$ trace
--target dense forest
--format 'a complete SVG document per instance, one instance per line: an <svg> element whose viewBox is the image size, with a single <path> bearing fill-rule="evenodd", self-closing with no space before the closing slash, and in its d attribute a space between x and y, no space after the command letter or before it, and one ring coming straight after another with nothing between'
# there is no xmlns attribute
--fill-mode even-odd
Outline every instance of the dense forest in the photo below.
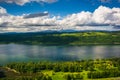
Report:
<svg viewBox="0 0 120 80"><path fill-rule="evenodd" d="M13 43L24 44L34 44L49 45L92 45L103 44L101 45L108 44L120 44L120 33L119 31L117 32L84 32L68 33L54 33L56 32L50 33L38 33L40 32L36 33L1 33L0 36L0 43L3 44Z"/></svg>
<svg viewBox="0 0 120 80"><path fill-rule="evenodd" d="M95 79L99 79L120 77L120 58L112 58L110 59L101 59L89 60L85 60L69 62L25 62L11 63L4 65L0 67L0 76L1 80L33 80L76 80L91 79L91 80Z"/></svg>

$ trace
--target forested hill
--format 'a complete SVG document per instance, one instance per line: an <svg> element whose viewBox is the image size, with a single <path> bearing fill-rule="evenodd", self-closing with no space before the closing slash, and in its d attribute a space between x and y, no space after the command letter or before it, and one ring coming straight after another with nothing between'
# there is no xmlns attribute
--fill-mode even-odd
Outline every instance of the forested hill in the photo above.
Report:
<svg viewBox="0 0 120 80"><path fill-rule="evenodd" d="M120 44L120 31L116 32L84 32L68 33L59 33L55 32L51 33L38 33L40 32L34 33L1 33L0 36L0 44L16 43L19 44L34 44L49 45L99 45L103 44L101 45L114 44Z"/></svg>
<svg viewBox="0 0 120 80"><path fill-rule="evenodd" d="M120 58L111 58L109 59L101 59L89 60L85 60L69 62L26 62L28 63L23 62L11 63L5 65L1 67L0 68L0 80L120 80Z"/></svg>

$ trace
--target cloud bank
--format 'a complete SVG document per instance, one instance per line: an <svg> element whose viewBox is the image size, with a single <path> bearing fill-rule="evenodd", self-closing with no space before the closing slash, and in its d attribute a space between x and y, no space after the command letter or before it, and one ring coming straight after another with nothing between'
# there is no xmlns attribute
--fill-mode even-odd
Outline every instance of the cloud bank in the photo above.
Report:
<svg viewBox="0 0 120 80"><path fill-rule="evenodd" d="M109 31L120 30L119 25L120 27L120 8L111 8L103 6L99 6L93 13L86 11L88 12L83 11L79 13L68 15L66 17L56 16L50 17L52 16L48 15L48 12L39 13L31 14L27 14L19 16L9 15L11 14L7 13L7 10L1 7L0 8L0 32L32 32L39 31L54 30L58 31L67 30L78 30L76 31L85 30L107 30Z"/></svg>
<svg viewBox="0 0 120 80"><path fill-rule="evenodd" d="M36 2L49 3L53 3L58 1L56 0L0 0L0 2L12 3L16 3L17 5L21 5L21 6L27 3L32 2Z"/></svg>

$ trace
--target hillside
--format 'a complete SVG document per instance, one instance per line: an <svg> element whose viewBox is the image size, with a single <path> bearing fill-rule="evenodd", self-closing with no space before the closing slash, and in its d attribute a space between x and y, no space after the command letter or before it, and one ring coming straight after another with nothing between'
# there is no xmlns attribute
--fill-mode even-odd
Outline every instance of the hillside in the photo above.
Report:
<svg viewBox="0 0 120 80"><path fill-rule="evenodd" d="M37 32L39 33L1 33L0 36L0 44L16 43L19 44L34 44L49 45L101 45L116 44L120 44L120 32L84 32L68 33L59 33L55 32L51 33L41 33Z"/></svg>
<svg viewBox="0 0 120 80"><path fill-rule="evenodd" d="M99 80L119 80L120 78L120 58L112 58L110 59L104 59L86 60L77 61L61 62L30 62L24 63L26 62L10 63L5 65L1 67L0 68L0 74L3 74L1 75L0 76L0 80Z"/></svg>

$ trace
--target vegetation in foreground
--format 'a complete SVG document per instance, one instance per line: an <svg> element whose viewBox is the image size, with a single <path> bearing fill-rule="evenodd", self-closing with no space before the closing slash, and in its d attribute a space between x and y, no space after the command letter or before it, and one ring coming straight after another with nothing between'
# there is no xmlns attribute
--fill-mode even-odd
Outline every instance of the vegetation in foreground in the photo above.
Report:
<svg viewBox="0 0 120 80"><path fill-rule="evenodd" d="M93 44L91 45L103 44L101 45L106 44L120 44L120 33L119 31L117 32L84 32L68 33L12 33L14 34L10 33L6 33L0 34L0 44L16 43L21 44L35 44L50 45L89 45Z"/></svg>
<svg viewBox="0 0 120 80"><path fill-rule="evenodd" d="M103 80L107 79L109 80L110 78L113 79L116 77L116 79L120 79L117 77L120 77L120 58L112 58L110 59L103 59L89 60L85 60L70 62L30 62L26 63L24 62L16 63L12 63L5 65L1 67L0 68L0 80L84 80L103 79Z"/></svg>

